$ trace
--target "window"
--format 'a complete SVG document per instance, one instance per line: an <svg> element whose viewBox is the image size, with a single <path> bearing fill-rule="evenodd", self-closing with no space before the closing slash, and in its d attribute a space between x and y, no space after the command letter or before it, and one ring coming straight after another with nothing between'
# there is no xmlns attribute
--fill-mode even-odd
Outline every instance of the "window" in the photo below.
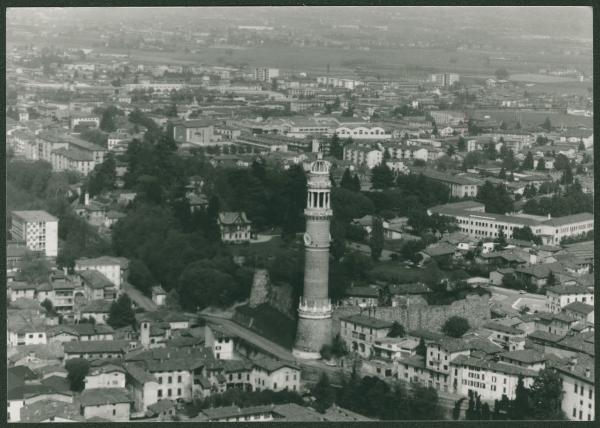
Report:
<svg viewBox="0 0 600 428"><path fill-rule="evenodd" d="M181 388L178 388L177 391L177 395L180 396L181 396Z"/></svg>
<svg viewBox="0 0 600 428"><path fill-rule="evenodd" d="M172 382L172 376L168 376L168 382L166 383L171 384Z"/></svg>
<svg viewBox="0 0 600 428"><path fill-rule="evenodd" d="M161 398L163 396L163 392L162 389L158 389L158 395L157 393L158 398Z"/></svg>
<svg viewBox="0 0 600 428"><path fill-rule="evenodd" d="M162 377L158 377L158 384L162 384L163 378Z"/></svg>
<svg viewBox="0 0 600 428"><path fill-rule="evenodd" d="M576 384L574 384L574 393L577 393L578 391L578 385Z"/></svg>
<svg viewBox="0 0 600 428"><path fill-rule="evenodd" d="M112 412L113 416L116 416L116 409L113 409Z"/></svg>
<svg viewBox="0 0 600 428"><path fill-rule="evenodd" d="M180 374L178 377L178 383L181 383L182 381L182 377Z"/></svg>
<svg viewBox="0 0 600 428"><path fill-rule="evenodd" d="M170 397L172 396L172 390L170 387L167 391L167 396Z"/></svg>
<svg viewBox="0 0 600 428"><path fill-rule="evenodd" d="M276 381L273 385L273 389L277 389L277 384Z"/></svg>

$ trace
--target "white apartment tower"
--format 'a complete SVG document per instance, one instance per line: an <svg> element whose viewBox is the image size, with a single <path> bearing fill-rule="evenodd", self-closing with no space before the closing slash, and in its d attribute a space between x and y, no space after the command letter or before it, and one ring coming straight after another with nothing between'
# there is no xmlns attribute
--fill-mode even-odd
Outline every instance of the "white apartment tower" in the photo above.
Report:
<svg viewBox="0 0 600 428"><path fill-rule="evenodd" d="M31 251L42 253L47 257L56 257L58 249L58 219L44 211L31 210L33 211L12 211L11 235L13 239L25 242L26 247Z"/></svg>

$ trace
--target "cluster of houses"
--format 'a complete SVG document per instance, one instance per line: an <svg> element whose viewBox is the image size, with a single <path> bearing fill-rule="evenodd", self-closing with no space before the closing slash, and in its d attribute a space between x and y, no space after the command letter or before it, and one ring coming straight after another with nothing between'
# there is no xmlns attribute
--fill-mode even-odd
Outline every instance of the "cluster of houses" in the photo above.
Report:
<svg viewBox="0 0 600 428"><path fill-rule="evenodd" d="M115 330L103 324L90 324L56 325L48 330L48 348L57 347L61 351L51 356L38 356L40 347L25 346L28 355L21 357L19 352L9 356L8 377L15 382L9 382L8 401L8 417L10 422L125 421L135 420L152 421L175 420L180 411L180 403L187 403L235 388L251 391L269 390L278 391L301 391L300 370L294 363L277 360L266 355L249 359L237 351L237 337L219 325L195 326L188 317L166 311L137 314L136 331L130 327ZM69 363L71 359L86 359L90 365L83 381L83 390L74 392L68 379ZM205 420L227 420L237 414L226 415L225 409L206 409ZM287 415L270 408L268 412L270 419L283 418ZM254 415L246 420L260 420Z"/></svg>
<svg viewBox="0 0 600 428"><path fill-rule="evenodd" d="M478 394L481 400L493 406L495 400L514 399L518 382L522 380L525 387L531 387L541 369L552 368L560 374L563 387L562 409L570 420L594 420L594 355L593 290L580 288L568 290L557 287L549 290L546 297L548 305L555 304L558 295L563 305L556 307L554 312L525 313L493 319L476 328L472 328L460 338L453 338L431 330L419 329L408 330L403 337L389 337L393 326L392 322L361 313L340 318L340 336L350 351L361 358L363 374L391 380L398 379L431 387L442 392L464 397L473 392ZM344 304L377 305L381 294L372 288L370 293L366 290L351 290ZM405 287L404 293L427 293L420 287Z"/></svg>

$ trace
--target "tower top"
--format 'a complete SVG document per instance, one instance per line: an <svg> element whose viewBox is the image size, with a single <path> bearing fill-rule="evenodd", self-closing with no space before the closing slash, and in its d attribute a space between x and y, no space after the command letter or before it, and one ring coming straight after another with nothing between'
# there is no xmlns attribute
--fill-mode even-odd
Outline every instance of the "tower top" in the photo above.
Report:
<svg viewBox="0 0 600 428"><path fill-rule="evenodd" d="M310 171L313 174L329 174L330 167L330 163L327 161L322 159L322 157L320 153L319 154L319 159L312 163Z"/></svg>

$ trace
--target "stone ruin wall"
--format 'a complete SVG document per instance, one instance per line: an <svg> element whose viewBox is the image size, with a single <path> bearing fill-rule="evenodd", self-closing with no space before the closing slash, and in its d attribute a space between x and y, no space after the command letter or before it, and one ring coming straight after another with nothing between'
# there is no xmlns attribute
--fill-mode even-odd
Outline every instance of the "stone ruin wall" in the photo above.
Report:
<svg viewBox="0 0 600 428"><path fill-rule="evenodd" d="M465 298L454 302L449 305L440 305L412 304L407 306L387 307L377 307L371 316L388 321L396 321L403 325L407 330L421 328L433 331L439 331L447 319L453 316L459 316L467 319L472 327L478 327L491 319L490 308L488 302L489 296L470 295ZM340 317L361 313L361 308L354 306L336 307L333 312L333 335L338 334L340 329ZM370 315L367 310L363 308L362 315Z"/></svg>

